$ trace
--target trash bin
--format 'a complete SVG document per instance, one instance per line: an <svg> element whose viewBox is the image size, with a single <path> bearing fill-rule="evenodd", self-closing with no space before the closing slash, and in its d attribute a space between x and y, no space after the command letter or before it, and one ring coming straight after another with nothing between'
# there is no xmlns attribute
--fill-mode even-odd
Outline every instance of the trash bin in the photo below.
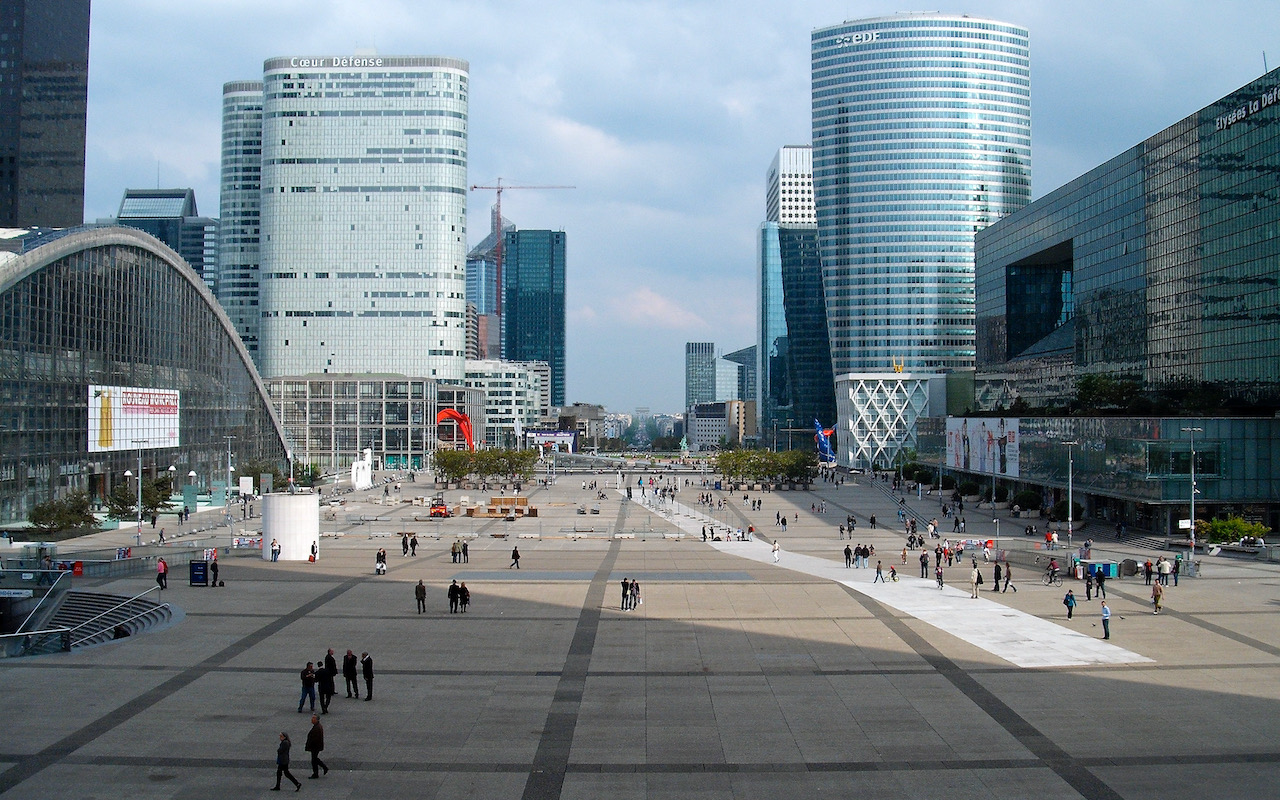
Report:
<svg viewBox="0 0 1280 800"><path fill-rule="evenodd" d="M208 586L208 562L204 560L193 560L189 562L189 578L191 586Z"/></svg>
<svg viewBox="0 0 1280 800"><path fill-rule="evenodd" d="M1130 577L1136 575L1139 569L1137 560L1132 559L1124 559L1121 563L1121 574L1125 577Z"/></svg>

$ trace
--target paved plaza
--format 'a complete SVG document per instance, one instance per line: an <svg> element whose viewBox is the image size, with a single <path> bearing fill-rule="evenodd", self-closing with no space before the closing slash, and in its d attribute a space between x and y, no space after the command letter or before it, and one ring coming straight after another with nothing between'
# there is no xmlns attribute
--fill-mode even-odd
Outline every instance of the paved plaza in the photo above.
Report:
<svg viewBox="0 0 1280 800"><path fill-rule="evenodd" d="M914 552L904 567L893 498L869 486L817 484L812 492L749 493L764 506L752 512L737 492L703 518L694 487L681 489L680 507L623 501L613 488L602 502L580 483L614 475L569 475L529 493L537 519L413 521L418 507L373 505L382 490L355 496L323 529L320 561L271 563L235 553L220 558L225 589L189 587L176 572L162 598L183 612L165 629L75 653L0 661L6 725L0 740L0 792L8 798L219 798L258 796L274 785L277 735L289 732L302 796L346 798L680 798L749 800L784 797L1057 798L1260 798L1277 796L1280 770L1280 565L1206 557L1203 576L1169 589L1158 617L1141 578L1111 580L1112 639L1102 643L1098 601L1085 602L1081 583L1043 587L1023 551L1015 563L1017 592L991 593L989 565L981 599L969 598L968 563L947 569L947 589L920 579ZM330 649L371 653L376 671L373 702L347 700L342 684L324 726L328 775L312 781L304 747L309 715L297 713L300 669ZM859 519L853 541L875 545L877 558L900 569L900 582L873 585L874 569L846 569L836 527L851 512ZM132 595L152 585L150 574L121 579L78 581L76 588ZM702 525L755 526L756 542L702 542ZM466 582L473 598L468 614L449 614L445 588L454 579ZM623 578L639 580L643 605L624 613L618 605ZM1158 554L1109 541L1086 526L1112 558ZM969 536L994 536L989 512L967 519ZM419 533L418 556L400 556L397 530ZM469 538L469 564L453 564L448 548L463 533ZM129 543L124 530L85 538L84 547ZM416 614L413 587L421 578L428 586L428 614ZM390 573L374 576L374 552L387 547ZM1081 600L1068 622L1061 597L1071 587ZM908 505L930 517L938 503L922 497ZM577 506L599 503L600 515L578 515ZM785 534L773 523L780 512L792 518ZM513 545L521 551L520 570L509 568Z"/></svg>

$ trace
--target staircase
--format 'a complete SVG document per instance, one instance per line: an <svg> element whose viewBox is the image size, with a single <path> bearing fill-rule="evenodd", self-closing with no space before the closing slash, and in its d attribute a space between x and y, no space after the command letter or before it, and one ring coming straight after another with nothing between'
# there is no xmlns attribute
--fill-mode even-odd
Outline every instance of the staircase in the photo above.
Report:
<svg viewBox="0 0 1280 800"><path fill-rule="evenodd" d="M121 625L131 635L142 633L172 620L173 613L169 606L148 599L73 590L68 592L58 609L46 627L51 629L64 628L71 629L71 648L90 646L113 640L117 624Z"/></svg>

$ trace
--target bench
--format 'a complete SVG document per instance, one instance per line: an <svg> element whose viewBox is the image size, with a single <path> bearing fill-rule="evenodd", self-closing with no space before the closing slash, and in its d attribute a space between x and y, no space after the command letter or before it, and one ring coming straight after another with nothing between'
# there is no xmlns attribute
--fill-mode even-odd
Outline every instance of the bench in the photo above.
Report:
<svg viewBox="0 0 1280 800"><path fill-rule="evenodd" d="M635 534L631 533L616 533L614 536L615 539L635 539Z"/></svg>
<svg viewBox="0 0 1280 800"><path fill-rule="evenodd" d="M524 539L540 539L540 534L536 533L519 533L517 538Z"/></svg>

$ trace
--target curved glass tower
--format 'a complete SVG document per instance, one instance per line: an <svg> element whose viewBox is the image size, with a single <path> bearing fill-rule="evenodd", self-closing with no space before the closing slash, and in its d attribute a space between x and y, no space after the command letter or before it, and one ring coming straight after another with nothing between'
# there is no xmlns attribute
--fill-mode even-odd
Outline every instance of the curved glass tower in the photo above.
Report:
<svg viewBox="0 0 1280 800"><path fill-rule="evenodd" d="M923 12L857 20L815 30L812 34L813 182L833 369L840 411L842 462L854 466L889 462L900 448L914 446L916 417L944 413L945 396L936 390L938 374L974 368L974 232L1025 205L1030 199L1031 138L1028 30L1002 22L957 15Z"/></svg>
<svg viewBox="0 0 1280 800"><path fill-rule="evenodd" d="M1001 22L946 14L908 14L845 22L812 33L813 176L835 374L892 370L896 362L911 371L943 372L974 367L974 232L1029 202L1031 148L1028 30Z"/></svg>

